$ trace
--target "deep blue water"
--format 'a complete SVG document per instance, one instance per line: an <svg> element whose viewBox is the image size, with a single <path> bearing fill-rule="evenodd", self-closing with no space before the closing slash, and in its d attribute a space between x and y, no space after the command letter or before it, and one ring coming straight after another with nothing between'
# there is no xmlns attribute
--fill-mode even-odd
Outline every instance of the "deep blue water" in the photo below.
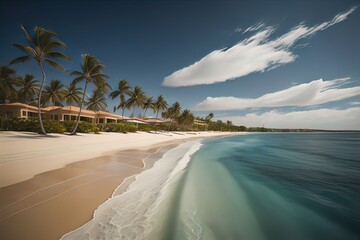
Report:
<svg viewBox="0 0 360 240"><path fill-rule="evenodd" d="M177 184L173 200L164 227L169 230L163 235L163 239L237 239L254 240L267 239L271 240L312 239L316 240L347 239L359 239L360 231L360 133L289 133L287 134L253 134L214 139L204 141L201 149L195 153L181 180Z"/></svg>

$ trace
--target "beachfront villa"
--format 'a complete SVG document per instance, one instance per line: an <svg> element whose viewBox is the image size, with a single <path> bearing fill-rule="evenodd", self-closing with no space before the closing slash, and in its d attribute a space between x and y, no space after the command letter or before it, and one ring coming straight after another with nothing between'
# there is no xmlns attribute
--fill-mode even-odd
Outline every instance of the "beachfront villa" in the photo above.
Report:
<svg viewBox="0 0 360 240"><path fill-rule="evenodd" d="M154 118L146 118L142 119L125 117L120 115L114 114L100 110L98 111L87 110L83 109L80 116L80 120L92 123L106 123L126 121L147 124L160 124L166 122L162 120ZM29 119L33 118L37 118L38 114L38 108L24 103L15 102L15 103L0 104L0 116L8 119L13 118ZM71 106L62 107L60 106L49 106L47 107L41 108L41 114L44 119L49 119L61 121L65 121L76 120L79 112L79 107Z"/></svg>

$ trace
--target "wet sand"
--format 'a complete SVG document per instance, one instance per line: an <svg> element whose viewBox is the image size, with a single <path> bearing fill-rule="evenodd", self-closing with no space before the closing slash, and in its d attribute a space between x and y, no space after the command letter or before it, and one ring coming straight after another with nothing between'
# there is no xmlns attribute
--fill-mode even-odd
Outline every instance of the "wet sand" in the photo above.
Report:
<svg viewBox="0 0 360 240"><path fill-rule="evenodd" d="M94 211L98 206L112 196L115 189L128 177L141 172L145 169L152 167L155 162L167 151L177 146L180 141L164 144L147 149L139 150L125 150L110 155L74 163L67 165L63 168L47 172L40 174L29 180L6 187L0 189L0 239L33 239L43 240L60 239L62 235L79 227L91 219ZM117 189L116 194L121 194L125 187ZM131 182L127 181L127 185Z"/></svg>
<svg viewBox="0 0 360 240"><path fill-rule="evenodd" d="M99 135L91 134L79 134L79 136L71 136L52 134L46 137L37 135L33 133L9 132L0 132L0 238L5 240L20 239L48 240L59 239L65 234L81 226L90 220L95 209L113 195L122 194L135 178L136 174L153 166L156 161L166 152L183 142L198 138L228 135L228 133L213 133L209 132L181 134L171 133L141 133L127 134L103 133Z"/></svg>

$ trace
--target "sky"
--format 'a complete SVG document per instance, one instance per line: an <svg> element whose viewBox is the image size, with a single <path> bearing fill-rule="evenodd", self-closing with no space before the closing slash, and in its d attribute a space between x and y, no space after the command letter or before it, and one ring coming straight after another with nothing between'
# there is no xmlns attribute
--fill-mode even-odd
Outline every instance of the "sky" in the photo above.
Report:
<svg viewBox="0 0 360 240"><path fill-rule="evenodd" d="M13 59L23 54L11 44L25 44L25 37L20 27L22 23L30 30L37 26L53 30L68 47L62 52L72 58L72 63L61 62L68 70L79 70L81 54L88 53L96 56L106 67L104 72L109 76L108 83L115 88L119 79L127 79L131 86L141 85L147 95L156 97L162 93L170 105L179 100L183 109L190 109L195 115L203 117L213 112L216 120L230 120L235 124L249 127L298 128L341 130L360 130L360 0L343 0L291 1L287 0L217 1L194 0L176 1L99 1L84 0L72 1L32 1L0 0L0 65L6 65ZM34 62L13 65L19 75L30 73L41 79L40 71ZM57 71L45 65L48 81L58 79L67 84L72 80L68 73ZM119 102L109 99L109 112Z"/></svg>

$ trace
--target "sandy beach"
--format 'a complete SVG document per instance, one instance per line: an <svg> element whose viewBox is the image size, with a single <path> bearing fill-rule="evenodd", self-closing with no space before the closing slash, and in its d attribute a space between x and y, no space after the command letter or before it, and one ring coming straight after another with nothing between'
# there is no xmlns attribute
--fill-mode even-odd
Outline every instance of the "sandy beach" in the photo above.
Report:
<svg viewBox="0 0 360 240"><path fill-rule="evenodd" d="M64 234L79 227L91 219L94 211L98 206L112 196L116 188L116 194L121 194L138 173L149 168L166 152L180 144L192 139L224 135L226 133L174 133L170 134L162 133L135 133L129 134L103 133L99 135L91 134L80 134L76 136L71 136L52 134L46 137L31 133L0 132L1 149L0 158L0 239L58 239Z"/></svg>

